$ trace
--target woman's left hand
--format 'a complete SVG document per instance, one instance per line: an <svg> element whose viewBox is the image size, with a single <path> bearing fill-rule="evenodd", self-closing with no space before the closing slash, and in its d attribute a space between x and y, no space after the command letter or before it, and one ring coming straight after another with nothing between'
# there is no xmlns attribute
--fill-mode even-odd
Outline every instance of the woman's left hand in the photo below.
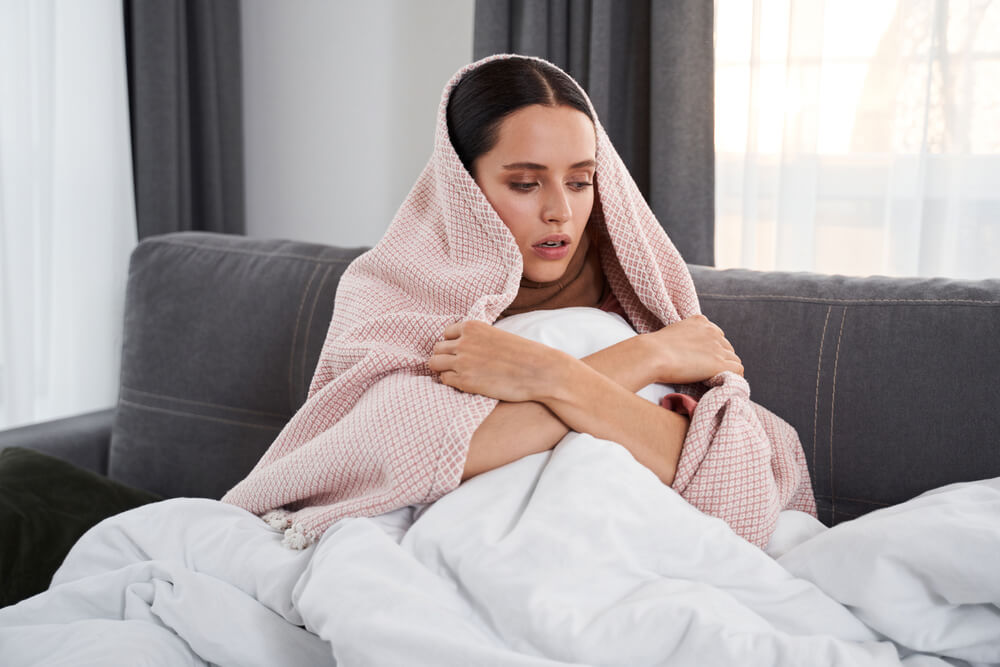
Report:
<svg viewBox="0 0 1000 667"><path fill-rule="evenodd" d="M435 344L428 364L431 370L439 373L441 382L464 392L479 394L504 401L515 402L538 400L550 394L558 379L560 366L576 360L572 356L555 349L494 327L477 319L450 324L444 331L443 340Z"/></svg>

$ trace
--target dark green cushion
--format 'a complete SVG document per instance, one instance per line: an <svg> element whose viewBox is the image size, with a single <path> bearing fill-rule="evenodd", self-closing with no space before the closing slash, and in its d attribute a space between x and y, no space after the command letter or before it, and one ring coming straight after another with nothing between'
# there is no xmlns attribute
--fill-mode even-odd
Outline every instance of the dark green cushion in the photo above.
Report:
<svg viewBox="0 0 1000 667"><path fill-rule="evenodd" d="M128 487L59 459L29 449L11 447L0 451L0 606L12 604L47 589L53 575L75 542L91 527L109 516L162 498L152 493Z"/></svg>

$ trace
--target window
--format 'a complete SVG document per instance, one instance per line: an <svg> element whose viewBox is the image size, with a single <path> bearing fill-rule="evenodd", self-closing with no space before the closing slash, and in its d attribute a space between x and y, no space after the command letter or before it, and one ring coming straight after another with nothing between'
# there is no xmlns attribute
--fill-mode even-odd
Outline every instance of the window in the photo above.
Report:
<svg viewBox="0 0 1000 667"><path fill-rule="evenodd" d="M765 270L809 270L827 273L944 276L963 278L1000 277L1000 4L991 0L839 0L835 2L783 0L718 0L716 10L716 257L719 267L741 266Z"/></svg>

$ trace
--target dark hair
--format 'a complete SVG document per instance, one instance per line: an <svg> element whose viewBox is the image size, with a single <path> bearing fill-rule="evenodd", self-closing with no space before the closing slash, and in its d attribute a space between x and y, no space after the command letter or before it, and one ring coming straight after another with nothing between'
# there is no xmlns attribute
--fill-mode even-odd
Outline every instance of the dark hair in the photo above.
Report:
<svg viewBox="0 0 1000 667"><path fill-rule="evenodd" d="M482 65L465 75L452 90L449 98L446 115L450 139L465 168L473 175L473 164L478 157L492 149L497 142L499 125L510 114L529 105L559 106L564 105L582 111L593 123L594 119L586 99L577 86L567 75L548 63L521 57L495 59Z"/></svg>

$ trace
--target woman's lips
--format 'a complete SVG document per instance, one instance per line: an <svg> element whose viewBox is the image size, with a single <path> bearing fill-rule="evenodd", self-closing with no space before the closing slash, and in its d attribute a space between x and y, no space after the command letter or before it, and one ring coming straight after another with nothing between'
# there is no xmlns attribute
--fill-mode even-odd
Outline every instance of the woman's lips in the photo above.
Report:
<svg viewBox="0 0 1000 667"><path fill-rule="evenodd" d="M547 260L558 260L564 258L569 252L570 246L567 242L562 245L553 247L549 247L538 245L532 246L532 250L540 257Z"/></svg>

